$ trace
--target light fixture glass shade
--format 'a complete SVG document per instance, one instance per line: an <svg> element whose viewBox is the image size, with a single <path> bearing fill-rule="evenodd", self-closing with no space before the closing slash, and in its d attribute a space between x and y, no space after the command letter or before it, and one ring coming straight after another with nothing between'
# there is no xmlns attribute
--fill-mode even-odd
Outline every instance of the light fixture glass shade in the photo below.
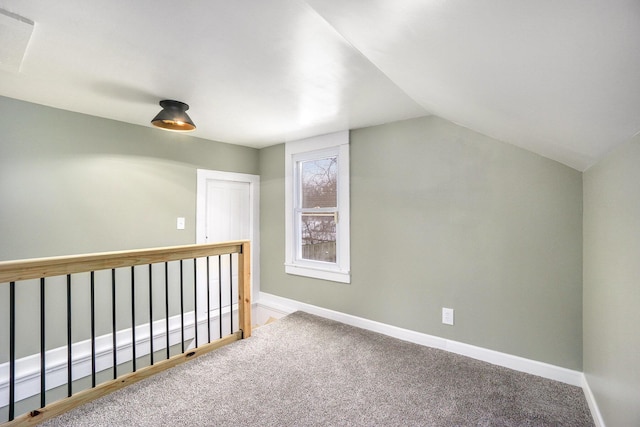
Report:
<svg viewBox="0 0 640 427"><path fill-rule="evenodd" d="M172 100L163 100L158 104L163 108L154 118L151 122L153 126L155 126L167 130L187 132L195 130L196 126L186 112L189 108L189 106L183 102Z"/></svg>

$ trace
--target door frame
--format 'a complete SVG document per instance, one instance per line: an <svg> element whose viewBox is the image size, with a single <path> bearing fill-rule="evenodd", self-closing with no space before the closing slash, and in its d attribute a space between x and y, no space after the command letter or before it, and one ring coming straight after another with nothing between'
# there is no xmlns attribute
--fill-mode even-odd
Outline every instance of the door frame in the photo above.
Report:
<svg viewBox="0 0 640 427"><path fill-rule="evenodd" d="M260 180L259 175L220 171L201 169L197 169L197 174L196 193L197 197L196 204L196 244L206 243L206 181L211 179L215 180L248 183L250 200L249 202L250 220L251 260L251 300L253 304L260 291L260 232L259 228Z"/></svg>

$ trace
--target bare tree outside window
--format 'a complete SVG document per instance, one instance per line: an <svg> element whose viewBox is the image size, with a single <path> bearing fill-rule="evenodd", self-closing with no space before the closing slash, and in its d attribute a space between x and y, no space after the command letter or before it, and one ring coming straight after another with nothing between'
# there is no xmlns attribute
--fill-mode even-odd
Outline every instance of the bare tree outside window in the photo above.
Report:
<svg viewBox="0 0 640 427"><path fill-rule="evenodd" d="M336 224L338 219L337 202L337 157L332 157L301 162L300 166L301 190L301 202L300 221L302 245L302 259L336 263Z"/></svg>

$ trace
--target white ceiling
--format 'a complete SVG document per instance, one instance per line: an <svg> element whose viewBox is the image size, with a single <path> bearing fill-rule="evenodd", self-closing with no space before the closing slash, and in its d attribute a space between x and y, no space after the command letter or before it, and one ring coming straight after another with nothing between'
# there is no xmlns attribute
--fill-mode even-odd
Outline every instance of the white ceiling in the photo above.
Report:
<svg viewBox="0 0 640 427"><path fill-rule="evenodd" d="M190 104L189 114L198 127L193 136L255 147L341 130L352 129L433 114L583 171L616 146L640 132L640 1L634 0L254 0L169 2L165 0L60 0L0 0L0 8L36 22L20 72L0 71L0 95L145 126L159 110L159 99L176 99Z"/></svg>

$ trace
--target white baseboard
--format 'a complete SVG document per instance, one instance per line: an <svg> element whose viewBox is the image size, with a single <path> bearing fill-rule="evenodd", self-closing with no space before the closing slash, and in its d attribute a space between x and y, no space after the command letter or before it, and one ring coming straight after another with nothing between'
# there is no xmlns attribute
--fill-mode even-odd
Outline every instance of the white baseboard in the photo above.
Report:
<svg viewBox="0 0 640 427"><path fill-rule="evenodd" d="M290 313L300 310L347 324L380 333L414 343L444 350L512 369L573 385L583 387L584 377L581 372L484 348L405 329L316 306L266 293L260 292L257 305L263 309L271 308L274 312L274 317L278 317L278 313Z"/></svg>
<svg viewBox="0 0 640 427"><path fill-rule="evenodd" d="M582 386L585 396L588 405L590 410L596 427L606 427L600 411L594 396L588 383L586 376L583 375L583 382Z"/></svg>
<svg viewBox="0 0 640 427"><path fill-rule="evenodd" d="M40 394L40 355L36 354L15 360L15 402ZM46 351L46 391L67 384L67 346ZM72 344L72 381L90 376L92 372L91 341L87 340ZM96 337L96 373L113 368L112 347L112 333ZM131 328L116 331L116 352L118 365L131 361L133 356ZM150 354L150 329L148 323L136 326L136 359ZM6 406L9 401L9 362L0 364L0 407ZM166 323L163 319L153 322L153 337L154 351L166 350ZM169 346L180 344L182 339L181 322L180 315L169 318ZM184 313L184 341L194 340L194 311ZM204 342L207 337L203 337L201 329L206 331L207 317L199 312L198 317L199 342ZM223 323L228 322L230 307L223 307L222 311ZM217 325L219 313L217 309L210 311L210 319ZM237 325L237 303L233 308L234 324ZM194 347L194 342L189 347Z"/></svg>
<svg viewBox="0 0 640 427"><path fill-rule="evenodd" d="M279 318L298 310L304 311L316 315L418 344L445 350L504 367L554 380L582 388L596 426L597 427L606 427L593 394L583 373L573 370L492 350L434 336L401 328L324 308L262 292L261 291L256 306L262 317L274 317Z"/></svg>
<svg viewBox="0 0 640 427"><path fill-rule="evenodd" d="M606 427L595 398L591 390L585 375L581 372L492 350L405 329L347 314L262 292L256 304L256 314L265 318L272 317L279 318L298 310L304 311L316 315L418 344L441 349L519 371L558 381L582 388L596 427Z"/></svg>
<svg viewBox="0 0 640 427"><path fill-rule="evenodd" d="M596 427L606 427L584 373L548 364L418 332L339 312L262 292L261 291L253 306L254 323L263 324L269 317L280 318L295 311L300 310L316 315L407 341L456 353L497 365L547 378L583 388ZM16 374L15 389L16 401L39 394L40 390L40 363L39 354L16 360ZM47 352L47 390L66 384L67 376L67 351L65 346ZM91 375L91 353L90 340L73 344L73 381ZM111 333L96 339L96 368L98 372L112 367L112 344ZM116 332L118 364L130 361L132 357L131 329ZM149 354L149 325L136 326L136 355L140 357ZM166 349L165 321L154 321L154 351ZM0 364L0 407L8 403L8 363ZM170 346L181 343L180 316L170 318L169 326ZM185 313L185 340L194 339L193 312ZM199 315L198 326L206 325L207 319ZM217 321L218 314L216 309L211 315L211 321ZM229 308L223 309L223 317L228 316ZM237 312L237 306L233 306L234 317Z"/></svg>

